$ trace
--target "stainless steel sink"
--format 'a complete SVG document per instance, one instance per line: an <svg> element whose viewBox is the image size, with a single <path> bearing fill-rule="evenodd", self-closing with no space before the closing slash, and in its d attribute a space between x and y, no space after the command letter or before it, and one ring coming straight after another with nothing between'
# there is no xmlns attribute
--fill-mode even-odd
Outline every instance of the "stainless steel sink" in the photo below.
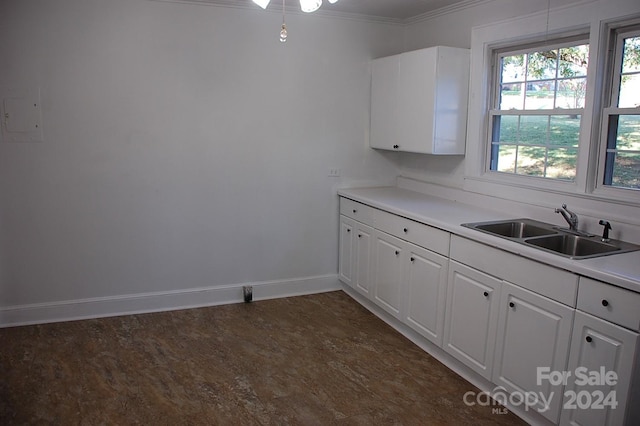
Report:
<svg viewBox="0 0 640 426"><path fill-rule="evenodd" d="M584 259L640 250L640 246L614 239L604 242L599 237L588 234L580 235L576 231L564 230L551 224L525 218L461 224L464 226L478 231L523 244L562 256L574 259Z"/></svg>
<svg viewBox="0 0 640 426"><path fill-rule="evenodd" d="M582 258L597 255L614 254L612 253L622 251L621 247L595 240L591 238L565 234L555 235L538 238L532 238L525 240L525 243L552 252L574 258Z"/></svg>
<svg viewBox="0 0 640 426"><path fill-rule="evenodd" d="M475 224L474 229L488 233L510 238L524 238L537 236L558 234L558 233L546 224L528 219L518 219L514 220L501 221Z"/></svg>

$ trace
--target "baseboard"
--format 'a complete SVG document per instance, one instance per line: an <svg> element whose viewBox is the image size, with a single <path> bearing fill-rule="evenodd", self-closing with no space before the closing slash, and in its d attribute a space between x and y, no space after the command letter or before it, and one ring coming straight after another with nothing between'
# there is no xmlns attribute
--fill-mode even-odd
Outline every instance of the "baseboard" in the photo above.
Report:
<svg viewBox="0 0 640 426"><path fill-rule="evenodd" d="M58 302L23 305L0 308L0 328L26 325L105 317L194 308L244 302L243 286L253 286L253 301L333 291L342 289L336 274L282 280L243 283L220 286L169 291L73 300Z"/></svg>

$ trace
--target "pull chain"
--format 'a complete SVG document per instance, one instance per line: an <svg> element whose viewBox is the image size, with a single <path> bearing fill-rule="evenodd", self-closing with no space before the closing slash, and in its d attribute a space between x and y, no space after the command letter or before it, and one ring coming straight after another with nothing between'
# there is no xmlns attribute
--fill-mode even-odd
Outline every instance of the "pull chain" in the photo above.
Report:
<svg viewBox="0 0 640 426"><path fill-rule="evenodd" d="M285 20L285 0L283 0L282 7L282 17L283 17L281 29L280 34L280 41L283 43L287 41L287 35L288 37L287 30Z"/></svg>

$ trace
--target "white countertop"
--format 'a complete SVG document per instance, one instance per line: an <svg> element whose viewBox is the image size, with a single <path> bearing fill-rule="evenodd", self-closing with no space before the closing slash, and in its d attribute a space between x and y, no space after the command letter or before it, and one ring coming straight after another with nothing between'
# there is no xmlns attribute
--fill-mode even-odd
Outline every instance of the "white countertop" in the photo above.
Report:
<svg viewBox="0 0 640 426"><path fill-rule="evenodd" d="M640 293L640 251L604 256L596 258L577 260L570 259L518 243L461 226L464 223L506 219L515 219L514 216L499 212L395 187L374 187L368 188L340 189L338 195L450 232L491 246L582 275L596 279Z"/></svg>

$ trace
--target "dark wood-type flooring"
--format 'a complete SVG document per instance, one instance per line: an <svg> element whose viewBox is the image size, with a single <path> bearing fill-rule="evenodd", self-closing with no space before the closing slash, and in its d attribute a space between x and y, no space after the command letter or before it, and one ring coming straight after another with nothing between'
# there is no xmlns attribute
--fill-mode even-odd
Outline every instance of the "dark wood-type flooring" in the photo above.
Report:
<svg viewBox="0 0 640 426"><path fill-rule="evenodd" d="M341 291L314 295L196 309L0 329L0 425L44 424L69 425L288 425L342 425L523 424L514 414L492 414L491 407L464 405L463 394L477 389L420 349Z"/></svg>

